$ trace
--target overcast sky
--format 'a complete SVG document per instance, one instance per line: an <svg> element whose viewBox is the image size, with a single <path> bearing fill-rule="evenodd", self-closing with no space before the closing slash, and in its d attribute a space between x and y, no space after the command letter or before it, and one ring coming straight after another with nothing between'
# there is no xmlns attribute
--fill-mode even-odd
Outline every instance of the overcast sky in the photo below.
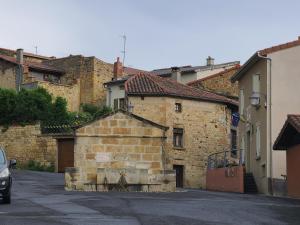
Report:
<svg viewBox="0 0 300 225"><path fill-rule="evenodd" d="M237 0L208 0L204 1L198 0L97 0L0 0L0 47L13 49L22 48L26 51L35 53L35 46L38 46L38 54L61 57L73 54L81 54L85 56L94 56L107 62L113 62L117 56L121 56L123 41L120 35L127 34L127 50L125 64L137 68L150 70L163 67L187 65L203 65L208 54L213 57L217 63L240 60L243 64L256 50L296 39L300 34L300 1L276 0L253 0L249 1Z"/></svg>

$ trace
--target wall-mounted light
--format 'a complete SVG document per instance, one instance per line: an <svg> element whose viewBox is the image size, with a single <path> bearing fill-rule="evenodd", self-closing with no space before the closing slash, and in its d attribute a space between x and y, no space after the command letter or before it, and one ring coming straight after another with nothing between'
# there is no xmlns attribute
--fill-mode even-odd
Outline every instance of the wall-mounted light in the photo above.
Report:
<svg viewBox="0 0 300 225"><path fill-rule="evenodd" d="M267 96L265 94L258 92L253 92L251 96L249 97L251 105L257 108L261 107L260 106L261 98L262 95L264 97L265 103L264 101L264 106L267 107Z"/></svg>

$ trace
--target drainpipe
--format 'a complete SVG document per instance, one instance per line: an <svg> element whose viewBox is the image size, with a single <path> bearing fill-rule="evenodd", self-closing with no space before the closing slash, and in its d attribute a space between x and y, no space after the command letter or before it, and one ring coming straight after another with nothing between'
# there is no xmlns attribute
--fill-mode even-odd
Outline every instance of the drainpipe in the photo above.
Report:
<svg viewBox="0 0 300 225"><path fill-rule="evenodd" d="M18 93L21 89L21 88L23 81L23 66L24 62L23 53L23 49L17 49L16 52L16 60L17 64L16 73L16 89Z"/></svg>
<svg viewBox="0 0 300 225"><path fill-rule="evenodd" d="M268 61L269 69L267 75L267 118L269 119L268 124L267 130L269 131L268 141L268 145L269 149L268 154L269 152L270 168L269 172L270 176L270 180L271 180L268 186L269 186L269 191L272 196L273 192L273 174L272 167L273 169L272 152L272 129L271 118L272 114L271 93L271 71L272 59L268 57L263 56L258 52L257 56L260 58L265 59Z"/></svg>

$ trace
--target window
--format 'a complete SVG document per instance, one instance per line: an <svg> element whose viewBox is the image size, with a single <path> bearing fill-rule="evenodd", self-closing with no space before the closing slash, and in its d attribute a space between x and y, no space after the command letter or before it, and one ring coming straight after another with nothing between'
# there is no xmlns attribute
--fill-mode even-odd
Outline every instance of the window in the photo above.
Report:
<svg viewBox="0 0 300 225"><path fill-rule="evenodd" d="M114 110L122 109L125 110L125 99L124 98L120 98L118 99L114 99Z"/></svg>
<svg viewBox="0 0 300 225"><path fill-rule="evenodd" d="M174 128L173 131L173 146L176 147L182 148L183 146L183 129L181 128Z"/></svg>
<svg viewBox="0 0 300 225"><path fill-rule="evenodd" d="M175 103L175 112L182 112L182 104L180 103Z"/></svg>
<svg viewBox="0 0 300 225"><path fill-rule="evenodd" d="M259 158L261 153L261 148L260 150L261 145L260 136L260 127L258 124L256 127L256 157Z"/></svg>
<svg viewBox="0 0 300 225"><path fill-rule="evenodd" d="M119 101L119 108L125 110L125 102L124 98L120 98Z"/></svg>
<svg viewBox="0 0 300 225"><path fill-rule="evenodd" d="M232 157L236 157L237 155L237 131L233 129L231 129L231 155Z"/></svg>
<svg viewBox="0 0 300 225"><path fill-rule="evenodd" d="M239 101L240 101L239 104L240 102L239 107L239 111L240 115L243 115L244 113L244 93L243 89L240 90Z"/></svg>
<svg viewBox="0 0 300 225"><path fill-rule="evenodd" d="M254 74L252 78L252 89L253 93L259 93L260 91L260 75L258 74Z"/></svg>

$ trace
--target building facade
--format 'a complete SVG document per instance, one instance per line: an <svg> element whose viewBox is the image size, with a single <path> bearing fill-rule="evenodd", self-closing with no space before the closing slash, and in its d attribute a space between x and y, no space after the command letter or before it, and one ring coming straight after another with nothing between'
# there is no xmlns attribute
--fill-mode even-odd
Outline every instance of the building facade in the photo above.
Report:
<svg viewBox="0 0 300 225"><path fill-rule="evenodd" d="M300 100L292 90L296 90L300 83L299 73L300 67L299 61L300 51L300 38L298 40L258 51L248 60L232 78L232 82L239 81L239 95L240 115L241 119L239 125L239 142L240 148L245 150L246 162L246 168L248 172L252 172L258 187L259 192L267 194L282 195L285 191L285 184L284 177L286 174L286 165L285 152L281 151L273 151L272 147L277 136L285 120L286 114L300 111Z"/></svg>
<svg viewBox="0 0 300 225"><path fill-rule="evenodd" d="M213 153L231 149L231 112L237 109L237 103L233 100L227 98L213 93L199 90L179 83L171 79L148 74L141 74L133 77L126 81L125 86L126 97L125 104L129 111L137 115L168 127L170 128L166 131L166 147L167 168L170 170L174 169L176 172L177 187L201 188L205 188L205 178L207 162L207 156Z"/></svg>

